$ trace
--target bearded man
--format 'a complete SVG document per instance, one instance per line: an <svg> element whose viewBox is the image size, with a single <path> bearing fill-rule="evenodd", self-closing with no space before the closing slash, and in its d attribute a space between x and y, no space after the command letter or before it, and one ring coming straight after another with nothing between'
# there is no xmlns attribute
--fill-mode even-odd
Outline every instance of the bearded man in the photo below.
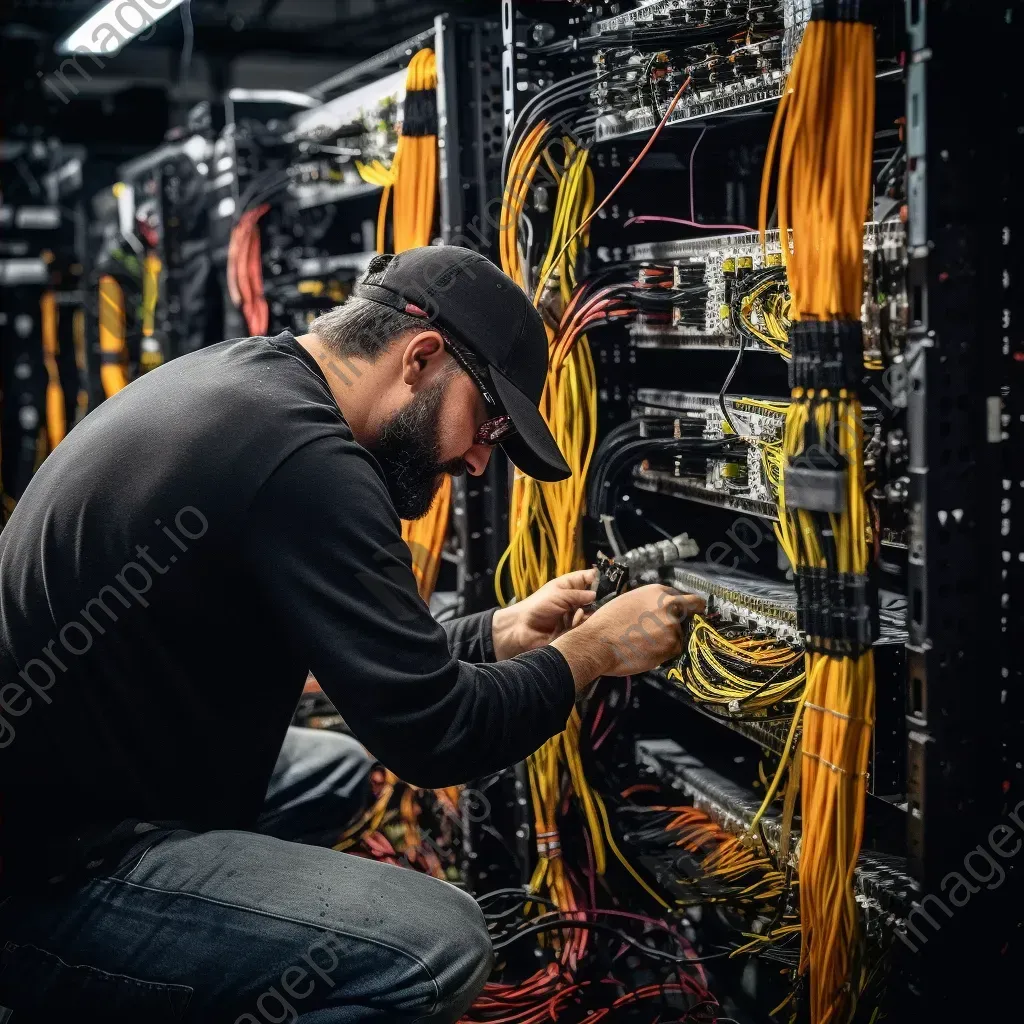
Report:
<svg viewBox="0 0 1024 1024"><path fill-rule="evenodd" d="M595 600L589 571L562 577L516 605L438 625L417 592L399 520L425 515L445 474L482 474L497 443L520 471L541 480L562 480L570 471L538 410L547 367L547 341L540 317L522 291L481 255L455 247L432 247L376 258L350 300L313 321L309 334L230 340L176 359L134 381L83 419L40 467L0 538L0 941L0 1001L22 1020L455 1021L479 991L493 962L486 924L473 898L444 881L314 845L364 806L374 759L414 785L443 787L486 776L522 759L563 728L577 696L597 677L645 670L677 653L686 600L662 587L639 588L587 616L575 614ZM357 738L288 727L308 672L312 671ZM617 640L632 634L628 659Z"/></svg>

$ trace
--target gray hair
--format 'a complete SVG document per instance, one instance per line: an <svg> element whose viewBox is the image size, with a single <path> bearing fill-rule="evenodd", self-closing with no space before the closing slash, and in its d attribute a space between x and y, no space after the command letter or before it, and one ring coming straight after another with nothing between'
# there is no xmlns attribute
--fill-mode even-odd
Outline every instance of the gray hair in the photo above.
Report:
<svg viewBox="0 0 1024 1024"><path fill-rule="evenodd" d="M319 315L310 323L309 330L320 338L330 350L340 356L353 356L375 361L397 337L412 331L424 330L424 320L369 299L353 296L340 305ZM392 257L388 254L375 256L362 279L363 283L376 284L382 279Z"/></svg>

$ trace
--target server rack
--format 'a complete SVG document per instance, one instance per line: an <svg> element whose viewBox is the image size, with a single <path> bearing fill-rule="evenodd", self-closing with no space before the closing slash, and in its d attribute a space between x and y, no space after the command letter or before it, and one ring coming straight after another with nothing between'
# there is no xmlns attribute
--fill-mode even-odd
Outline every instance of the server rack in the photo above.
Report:
<svg viewBox="0 0 1024 1024"><path fill-rule="evenodd" d="M962 970L978 978L993 1007L1007 999L1014 965L1020 965L1020 868L1010 854L992 886L967 873L964 858L1014 827L1022 799L1021 661L1011 642L1021 620L1022 536L1013 505L1020 500L1021 346L1016 278L1020 271L1020 195L1011 182L1022 152L1012 62L1000 61L983 91L962 88L963 57L996 38L1013 53L1019 44L1020 4L999 3L968 14L961 5L910 0L893 7L897 66L880 73L891 95L902 89L906 145L906 289L909 313L905 352L883 375L867 380L873 404L899 417L909 489L903 536L892 534L888 557L899 563L907 600L906 654L879 671L878 726L887 721L884 759L895 768L888 787L899 797L873 805L878 838L894 871L886 906L897 924L892 954L894 977L908 998L898 1013L944 1013L971 1005L972 995L951 991L949 978ZM506 1L502 3L504 115L506 132L537 89L588 67L574 46L540 60L536 55L549 40L585 36L596 17L630 23L646 16L681 19L691 4L587 5ZM608 329L596 349L602 430L621 420L636 399L637 342ZM614 127L591 157L603 170L624 169L634 154L628 134ZM603 245L618 260L612 221L625 219L626 209L594 223L591 253ZM944 915L933 899L947 894L959 877L981 893ZM739 183L723 211L743 223L743 185ZM772 395L786 386L767 366L757 377ZM691 120L699 128L729 124L726 111ZM667 255L655 242L629 251L634 258ZM735 150L736 163L759 162L757 146ZM655 150L647 169L672 164ZM786 3L788 34L791 13L811 4ZM697 717L678 734L702 728ZM602 539L590 536L587 551L593 552ZM983 889L1003 887L1007 889L995 898ZM756 103L743 116L757 117Z"/></svg>

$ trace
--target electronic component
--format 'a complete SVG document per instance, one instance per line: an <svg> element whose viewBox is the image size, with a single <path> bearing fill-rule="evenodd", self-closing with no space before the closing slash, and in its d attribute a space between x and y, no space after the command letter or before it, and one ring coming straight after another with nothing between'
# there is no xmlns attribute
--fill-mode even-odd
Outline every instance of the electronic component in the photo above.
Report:
<svg viewBox="0 0 1024 1024"><path fill-rule="evenodd" d="M598 572L596 591L596 603L601 603L623 593L628 586L630 577L630 572L628 566L620 564L604 556L599 556L596 565Z"/></svg>
<svg viewBox="0 0 1024 1024"><path fill-rule="evenodd" d="M647 319L641 313L630 332L638 347L736 347L741 330L746 333L747 350L788 354L788 290L779 231L767 231L764 249L757 233L725 235L674 242L642 243L629 247L630 259L672 265L677 279L692 280L695 270L708 289L702 302L675 303L670 326ZM866 366L880 366L884 356L888 362L904 348L908 319L905 277L906 255L906 228L899 220L866 224L864 239L864 357ZM750 302L742 299L759 287L762 294Z"/></svg>

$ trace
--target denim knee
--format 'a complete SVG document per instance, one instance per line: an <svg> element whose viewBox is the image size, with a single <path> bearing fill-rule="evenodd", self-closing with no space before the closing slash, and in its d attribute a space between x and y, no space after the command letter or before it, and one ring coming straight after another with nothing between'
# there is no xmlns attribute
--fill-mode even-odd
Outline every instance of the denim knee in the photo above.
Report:
<svg viewBox="0 0 1024 1024"><path fill-rule="evenodd" d="M439 997L435 1013L420 1019L431 1024L445 1024L456 1021L464 1014L481 990L493 967L494 957L491 939L482 912L474 899L464 892L452 887L451 897L447 901L440 925L435 963L443 965L436 976Z"/></svg>

